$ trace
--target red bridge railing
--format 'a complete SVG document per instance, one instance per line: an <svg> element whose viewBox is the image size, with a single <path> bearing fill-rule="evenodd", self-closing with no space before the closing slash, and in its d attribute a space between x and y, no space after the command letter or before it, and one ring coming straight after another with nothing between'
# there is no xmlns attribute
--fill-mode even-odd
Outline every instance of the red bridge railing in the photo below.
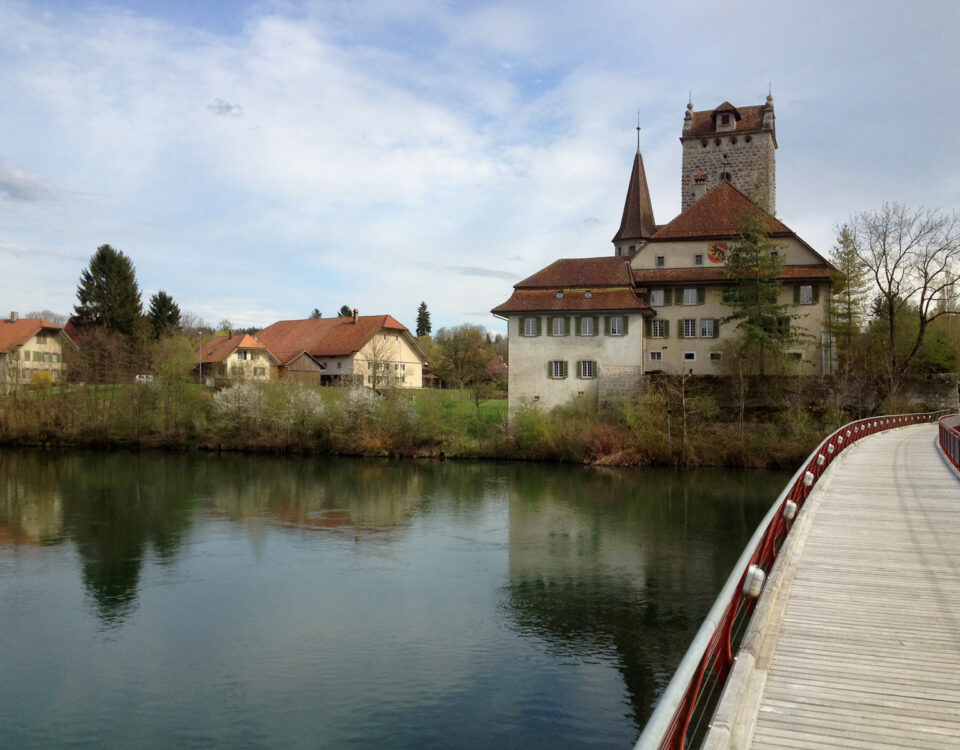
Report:
<svg viewBox="0 0 960 750"><path fill-rule="evenodd" d="M959 472L960 470L960 428L960 416L956 415L943 417L939 421L939 446L944 455Z"/></svg>
<svg viewBox="0 0 960 750"><path fill-rule="evenodd" d="M845 425L824 439L798 470L769 510L752 537L660 699L635 746L635 750L680 750L699 746L705 735L714 710L766 578L795 519L818 479L837 456L852 444L872 434L904 426L935 421L946 412L876 417L858 420ZM946 424L950 419L940 419L940 442L951 461L960 471L960 429Z"/></svg>

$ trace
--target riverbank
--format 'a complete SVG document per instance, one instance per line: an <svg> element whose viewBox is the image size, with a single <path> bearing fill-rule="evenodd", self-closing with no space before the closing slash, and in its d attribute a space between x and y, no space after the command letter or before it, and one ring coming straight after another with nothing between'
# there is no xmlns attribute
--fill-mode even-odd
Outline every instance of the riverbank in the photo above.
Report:
<svg viewBox="0 0 960 750"><path fill-rule="evenodd" d="M580 402L545 414L533 407L520 410L508 423L505 399L474 400L468 391L339 389L292 386L238 384L217 392L190 382L141 385L68 386L43 390L19 390L0 398L0 444L20 446L160 449L429 458L477 458L533 460L610 465L659 465L791 468L804 459L826 433L848 420L843 412L786 404L777 410L755 410L741 424L717 405L717 400L698 395L685 400L683 411L673 410L668 395L653 390L641 397L616 401L597 412Z"/></svg>

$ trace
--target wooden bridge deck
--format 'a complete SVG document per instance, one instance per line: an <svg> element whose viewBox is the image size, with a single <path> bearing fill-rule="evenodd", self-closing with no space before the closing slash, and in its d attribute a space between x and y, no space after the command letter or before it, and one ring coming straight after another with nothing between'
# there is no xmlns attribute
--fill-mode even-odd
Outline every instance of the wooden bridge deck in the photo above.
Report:
<svg viewBox="0 0 960 750"><path fill-rule="evenodd" d="M960 748L960 482L936 451L936 425L917 425L879 434L850 447L823 478L807 504L808 517L799 532L778 594L777 616L766 623L758 669L765 671L757 703L748 713L755 715L750 748Z"/></svg>

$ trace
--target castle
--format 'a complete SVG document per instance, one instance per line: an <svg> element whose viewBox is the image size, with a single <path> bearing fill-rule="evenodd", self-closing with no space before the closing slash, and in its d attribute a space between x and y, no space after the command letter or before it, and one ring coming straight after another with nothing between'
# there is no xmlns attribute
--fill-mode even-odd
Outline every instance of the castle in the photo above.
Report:
<svg viewBox="0 0 960 750"><path fill-rule="evenodd" d="M723 321L730 312L721 295L729 281L724 264L728 249L737 241L744 212L758 210L783 262L781 299L791 314L781 323L796 327L805 343L789 351L806 374L826 374L832 370L832 348L825 330L832 267L822 256L774 216L776 179L775 154L777 147L773 98L769 96L763 105L736 108L726 101L713 110L697 111L688 103L682 127L681 213L667 224L656 224L641 154L638 147L629 181L620 226L613 239L614 255L559 260L516 284L511 297L491 312L508 320L510 411L525 401L549 408L579 397L595 402L608 395L636 388L643 375L653 372L719 374L722 362L724 340L736 334L736 323Z"/></svg>

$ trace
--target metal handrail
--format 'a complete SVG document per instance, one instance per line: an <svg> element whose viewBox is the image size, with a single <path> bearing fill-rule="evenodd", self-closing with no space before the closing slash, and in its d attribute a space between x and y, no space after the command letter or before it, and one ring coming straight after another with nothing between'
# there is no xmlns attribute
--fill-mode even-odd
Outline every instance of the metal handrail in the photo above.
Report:
<svg viewBox="0 0 960 750"><path fill-rule="evenodd" d="M957 470L960 471L960 430L958 428L960 421L960 417L954 415L940 418L938 422L939 431L938 440L941 451ZM955 424L949 424L948 420L952 420Z"/></svg>
<svg viewBox="0 0 960 750"><path fill-rule="evenodd" d="M772 505L756 529L661 697L635 745L634 750L683 750L703 740L710 717L733 663L734 654L755 606L756 598L799 509L803 506L817 480L837 456L850 445L867 436L894 428L940 420L942 434L945 428L940 418L946 411L922 414L900 414L856 420L841 427L823 440L804 462ZM953 462L960 470L960 430L947 426L953 441Z"/></svg>

